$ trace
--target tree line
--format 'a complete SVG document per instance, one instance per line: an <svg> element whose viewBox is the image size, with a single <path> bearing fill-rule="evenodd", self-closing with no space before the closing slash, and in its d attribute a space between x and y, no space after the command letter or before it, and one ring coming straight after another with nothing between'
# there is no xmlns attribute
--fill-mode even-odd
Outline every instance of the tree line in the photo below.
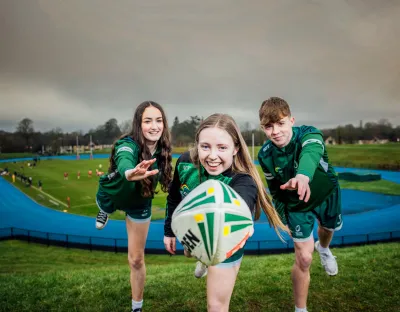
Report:
<svg viewBox="0 0 400 312"><path fill-rule="evenodd" d="M111 144L121 135L130 131L130 121L126 121L119 124L115 118L111 118L103 124L91 129L86 133L80 130L71 132L65 132L58 127L46 132L35 131L34 126L34 122L28 118L24 118L18 124L14 132L8 132L0 130L0 152L4 153L17 152L29 152L36 153L42 151L42 146L53 153L59 153L60 147L71 146L76 146L78 136L79 146L89 146L90 142L95 145L106 145ZM400 137L400 126L394 127L387 119L382 119L376 122L368 122L364 124L361 120L358 126L350 124L329 129L322 129L325 138L329 138L335 141L336 144L352 144L360 141L387 140L391 142L397 142ZM203 118L198 116L190 116L190 118L181 122L178 117L174 118L171 128L172 142L173 146L188 146L193 143L196 131ZM240 125L242 134L247 144L250 145L254 142L256 146L262 145L265 141L265 135L260 128L257 129L248 122Z"/></svg>

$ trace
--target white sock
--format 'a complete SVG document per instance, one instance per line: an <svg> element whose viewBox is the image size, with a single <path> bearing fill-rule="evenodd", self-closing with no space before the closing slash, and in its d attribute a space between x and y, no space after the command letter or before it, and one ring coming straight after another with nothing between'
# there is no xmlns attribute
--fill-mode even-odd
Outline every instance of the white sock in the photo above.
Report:
<svg viewBox="0 0 400 312"><path fill-rule="evenodd" d="M307 309L308 308L298 308L296 305L295 308L295 312L308 312Z"/></svg>
<svg viewBox="0 0 400 312"><path fill-rule="evenodd" d="M143 304L143 300L139 301L140 302L134 301L132 298L132 310L139 309L137 308L142 308Z"/></svg>
<svg viewBox="0 0 400 312"><path fill-rule="evenodd" d="M329 247L325 248L320 245L319 246L319 252L327 254L331 253L330 252L330 251Z"/></svg>

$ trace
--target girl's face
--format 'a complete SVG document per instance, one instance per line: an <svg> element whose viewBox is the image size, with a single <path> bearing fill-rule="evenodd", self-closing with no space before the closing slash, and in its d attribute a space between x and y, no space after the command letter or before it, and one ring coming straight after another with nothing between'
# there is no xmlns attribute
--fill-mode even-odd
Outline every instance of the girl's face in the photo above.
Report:
<svg viewBox="0 0 400 312"><path fill-rule="evenodd" d="M238 150L235 146L232 138L227 131L216 127L206 128L199 133L198 152L200 162L210 175L218 175L230 168L233 162L233 156L237 154Z"/></svg>
<svg viewBox="0 0 400 312"><path fill-rule="evenodd" d="M163 132L164 126L162 115L159 109L158 109L153 106L148 106L144 111L142 117L142 121L141 126L143 135L148 142L157 142L160 138Z"/></svg>

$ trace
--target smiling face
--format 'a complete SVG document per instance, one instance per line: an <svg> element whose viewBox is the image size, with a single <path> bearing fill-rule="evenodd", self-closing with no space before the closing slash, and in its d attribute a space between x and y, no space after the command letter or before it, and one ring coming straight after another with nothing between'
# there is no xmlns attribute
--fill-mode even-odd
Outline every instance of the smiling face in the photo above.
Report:
<svg viewBox="0 0 400 312"><path fill-rule="evenodd" d="M160 138L163 132L164 128L164 123L161 111L153 106L148 106L144 111L142 117L142 121L141 126L143 135L146 141L153 143L153 142L157 142Z"/></svg>
<svg viewBox="0 0 400 312"><path fill-rule="evenodd" d="M262 127L266 135L277 147L282 148L289 144L293 134L292 126L294 125L294 118L287 116L274 123L268 123Z"/></svg>
<svg viewBox="0 0 400 312"><path fill-rule="evenodd" d="M199 133L198 147L198 154L200 162L210 175L218 175L230 168L233 162L233 156L236 155L238 150L235 146L232 138L227 131L216 127L211 127L209 128L205 128Z"/></svg>

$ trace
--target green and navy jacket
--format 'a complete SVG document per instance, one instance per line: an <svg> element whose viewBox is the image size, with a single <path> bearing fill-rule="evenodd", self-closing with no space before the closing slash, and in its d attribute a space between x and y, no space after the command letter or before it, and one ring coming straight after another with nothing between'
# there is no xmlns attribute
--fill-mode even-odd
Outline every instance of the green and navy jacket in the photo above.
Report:
<svg viewBox="0 0 400 312"><path fill-rule="evenodd" d="M111 170L111 172L100 177L99 184L99 190L109 195L116 209L134 209L136 208L141 209L145 207L151 206L152 198L144 198L142 195L142 189L140 181L128 181L125 176L125 171L136 167L139 161L139 157L140 149L138 144L130 137L126 137L119 140L115 143L114 166ZM151 170L158 169L161 153L160 149L157 149L152 158L157 158L157 161L148 169ZM153 187L155 190L160 175L160 171L157 175L148 178L152 179Z"/></svg>
<svg viewBox="0 0 400 312"><path fill-rule="evenodd" d="M298 127L293 127L293 135L288 145L282 148L278 148L269 139L260 150L258 155L258 159L264 173L276 209L282 217L285 211L309 211L320 205L331 194L338 184L337 176L333 168L329 163L328 157L324 142L322 133L316 128L309 126L302 126ZM302 174L308 176L310 180L311 197L307 203L300 200L297 191L281 190L279 187L298 174Z"/></svg>
<svg viewBox="0 0 400 312"><path fill-rule="evenodd" d="M209 175L205 169L200 164L200 169L193 164L189 152L186 152L180 156L176 163L173 179L169 187L169 193L167 197L167 202L166 215L164 229L164 235L168 237L175 237L175 236L171 228L172 215L176 208L182 200L188 194L201 183L209 179L213 179L218 180L230 186L244 199L253 214L257 199L257 188L255 182L251 176L247 174L239 173L234 172L231 168L216 176Z"/></svg>

